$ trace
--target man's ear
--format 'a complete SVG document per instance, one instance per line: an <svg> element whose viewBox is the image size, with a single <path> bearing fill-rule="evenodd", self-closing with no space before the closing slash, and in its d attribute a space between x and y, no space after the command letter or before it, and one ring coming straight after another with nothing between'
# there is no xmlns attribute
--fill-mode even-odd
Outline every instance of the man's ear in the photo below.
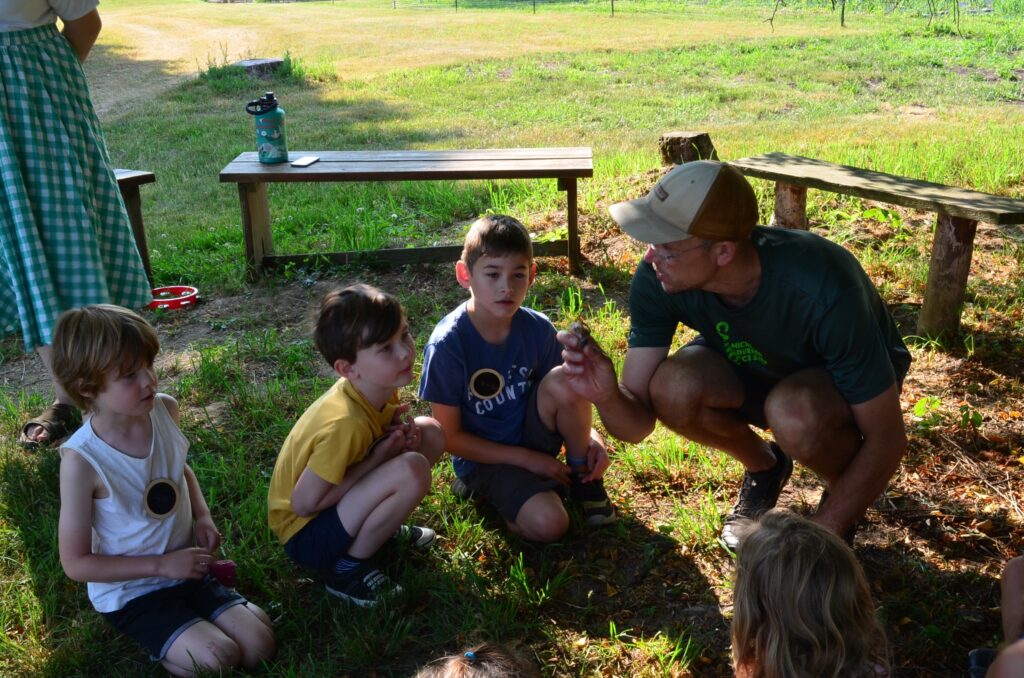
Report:
<svg viewBox="0 0 1024 678"><path fill-rule="evenodd" d="M715 260L718 266L725 266L735 259L739 248L739 243L732 241L719 241L712 244L712 247L717 249L715 256Z"/></svg>
<svg viewBox="0 0 1024 678"><path fill-rule="evenodd" d="M468 289L470 288L470 271L466 263L460 260L456 264L455 268L456 272L456 278L461 287Z"/></svg>
<svg viewBox="0 0 1024 678"><path fill-rule="evenodd" d="M333 368L338 375L347 378L351 378L354 373L354 369L353 364L346 360L339 358L332 364Z"/></svg>

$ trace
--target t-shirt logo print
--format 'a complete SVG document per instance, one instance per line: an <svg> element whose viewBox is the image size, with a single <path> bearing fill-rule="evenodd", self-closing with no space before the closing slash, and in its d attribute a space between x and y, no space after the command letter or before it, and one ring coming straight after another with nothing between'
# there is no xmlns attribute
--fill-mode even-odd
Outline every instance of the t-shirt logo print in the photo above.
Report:
<svg viewBox="0 0 1024 678"><path fill-rule="evenodd" d="M496 397L505 388L505 379L500 373L493 369L487 368L478 369L470 378L469 383L470 392L476 397L482 400L486 400Z"/></svg>
<svg viewBox="0 0 1024 678"><path fill-rule="evenodd" d="M171 480L166 478L159 478L151 481L146 488L143 495L144 507L147 513L152 517L158 519L163 519L171 515L177 507L180 495L178 485Z"/></svg>
<svg viewBox="0 0 1024 678"><path fill-rule="evenodd" d="M767 362L762 353L749 342L745 341L733 341L729 336L730 326L726 321L721 321L716 324L715 328L719 336L723 343L726 355L729 360L735 364L740 365L753 362L759 363L767 366Z"/></svg>

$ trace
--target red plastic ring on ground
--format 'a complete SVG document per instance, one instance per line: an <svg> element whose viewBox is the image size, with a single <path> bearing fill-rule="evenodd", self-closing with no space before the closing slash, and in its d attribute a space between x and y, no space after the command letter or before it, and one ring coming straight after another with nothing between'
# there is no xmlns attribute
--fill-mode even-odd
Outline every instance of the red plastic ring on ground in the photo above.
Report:
<svg viewBox="0 0 1024 678"><path fill-rule="evenodd" d="M179 286L171 286L156 288L152 289L153 299L148 306L152 309L177 309L193 305L197 300L198 296L198 292L197 288L190 286L183 285Z"/></svg>

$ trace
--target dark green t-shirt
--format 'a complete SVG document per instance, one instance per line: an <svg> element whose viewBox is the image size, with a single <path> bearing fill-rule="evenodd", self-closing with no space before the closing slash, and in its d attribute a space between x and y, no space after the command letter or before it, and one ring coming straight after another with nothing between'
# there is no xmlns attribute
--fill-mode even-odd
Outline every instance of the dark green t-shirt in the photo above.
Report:
<svg viewBox="0 0 1024 678"><path fill-rule="evenodd" d="M810 232L758 226L750 236L760 258L762 273L760 286L754 297L741 308L729 308L715 294L696 289L670 294L664 291L649 264L641 263L634 275L630 293L631 328L628 342L630 347L670 347L679 322L700 332L708 346L762 383L770 385L803 368L820 367L830 373L844 399L852 405L868 401L904 377L912 360L895 324L873 284L852 254L838 245Z"/></svg>

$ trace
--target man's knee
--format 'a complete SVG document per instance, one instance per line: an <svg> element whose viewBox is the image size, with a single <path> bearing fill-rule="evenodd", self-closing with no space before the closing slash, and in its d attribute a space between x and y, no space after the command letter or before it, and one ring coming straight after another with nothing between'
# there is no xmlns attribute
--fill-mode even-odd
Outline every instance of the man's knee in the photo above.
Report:
<svg viewBox="0 0 1024 678"><path fill-rule="evenodd" d="M828 439L832 439L829 448L842 447L841 441L844 436L857 437L850 407L842 398L828 374L820 370L809 370L783 380L770 391L764 403L765 418L780 445L793 457L805 461L822 451Z"/></svg>
<svg viewBox="0 0 1024 678"><path fill-rule="evenodd" d="M669 358L661 363L651 378L650 387L650 395L652 407L658 420L668 423L674 428L684 428L694 421L700 409L704 387L703 376L686 362Z"/></svg>

